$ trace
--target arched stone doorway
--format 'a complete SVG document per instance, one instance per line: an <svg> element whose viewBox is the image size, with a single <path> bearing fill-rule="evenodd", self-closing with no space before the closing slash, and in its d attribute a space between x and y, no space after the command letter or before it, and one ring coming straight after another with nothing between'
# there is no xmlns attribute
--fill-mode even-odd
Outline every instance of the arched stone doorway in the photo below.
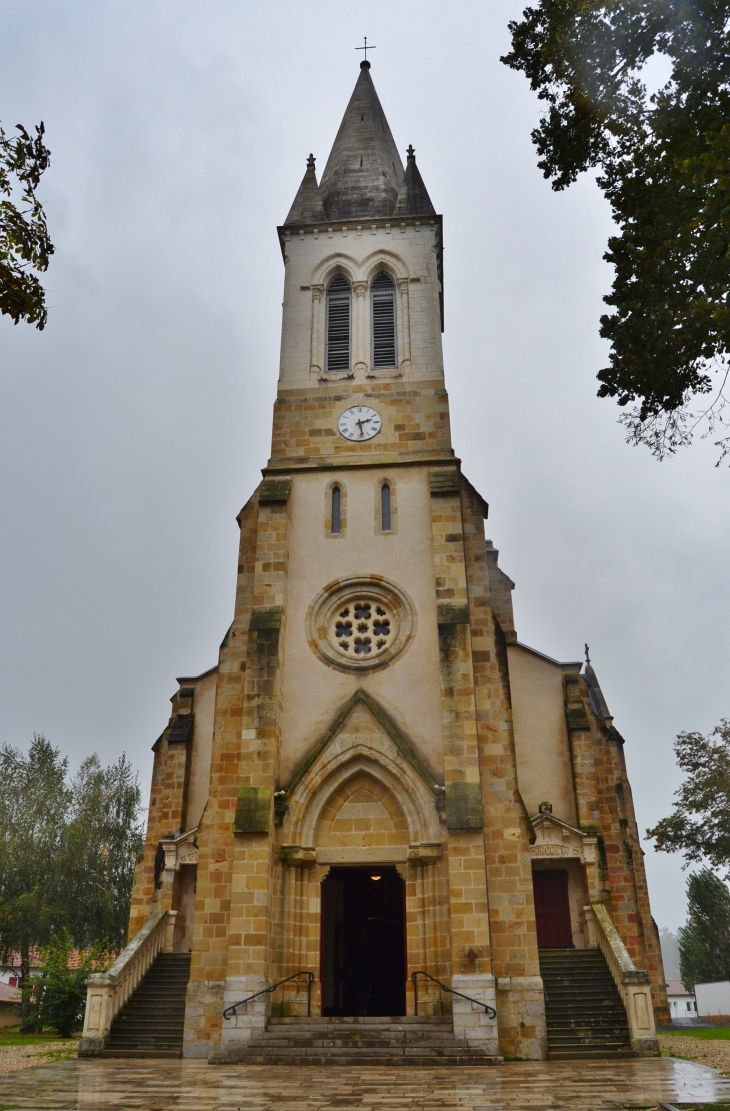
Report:
<svg viewBox="0 0 730 1111"><path fill-rule="evenodd" d="M448 870L442 851L440 823L432 777L427 775L365 696L358 693L325 744L287 790L287 809L280 828L280 857L284 865L281 881L283 940L277 971L282 977L301 969L314 971L313 1008L324 1013L374 1013L413 1014L410 972L423 968L440 978L448 974ZM362 908L370 881L368 875L388 876L382 889L391 898L379 897L372 914L395 940L389 943L388 969L389 995L379 996L363 971L368 964L369 938L361 938L365 951L354 963L343 952L336 956L338 926L342 942L348 935L351 955L360 945L353 933L348 934L347 906ZM440 995L424 989L420 1013L440 1007ZM353 986L346 1000L345 985L367 980L368 999L363 1003L364 988ZM332 910L341 896L344 901L341 912Z"/></svg>

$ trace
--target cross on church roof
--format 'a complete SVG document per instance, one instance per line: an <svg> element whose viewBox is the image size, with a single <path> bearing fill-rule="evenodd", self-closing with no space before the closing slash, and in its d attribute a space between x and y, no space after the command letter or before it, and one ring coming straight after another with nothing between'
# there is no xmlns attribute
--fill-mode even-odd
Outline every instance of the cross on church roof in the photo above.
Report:
<svg viewBox="0 0 730 1111"><path fill-rule="evenodd" d="M377 48L376 46L368 46L367 39L364 35L364 46L355 48L356 50L360 50L364 51L364 60L367 61L367 50L369 49L371 50Z"/></svg>

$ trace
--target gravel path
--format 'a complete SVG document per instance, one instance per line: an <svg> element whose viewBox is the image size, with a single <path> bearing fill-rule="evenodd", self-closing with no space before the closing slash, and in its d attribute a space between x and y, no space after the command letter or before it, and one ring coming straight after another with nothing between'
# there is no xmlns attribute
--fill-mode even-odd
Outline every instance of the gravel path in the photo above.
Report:
<svg viewBox="0 0 730 1111"><path fill-rule="evenodd" d="M730 1041L724 1040L709 1040L699 1039L691 1036L669 1035L659 1035L658 1039L660 1044L662 1056L679 1058L696 1061L700 1063L719 1070L726 1075L730 1075Z"/></svg>
<svg viewBox="0 0 730 1111"><path fill-rule="evenodd" d="M78 1045L77 1040L47 1042L43 1044L19 1046L0 1046L0 1076L19 1070L46 1064L76 1056Z"/></svg>

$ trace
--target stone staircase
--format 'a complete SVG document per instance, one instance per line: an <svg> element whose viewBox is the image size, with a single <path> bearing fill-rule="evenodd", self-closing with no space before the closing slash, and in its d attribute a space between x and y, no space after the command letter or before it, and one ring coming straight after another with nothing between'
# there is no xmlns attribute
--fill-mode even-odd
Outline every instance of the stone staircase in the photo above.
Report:
<svg viewBox="0 0 730 1111"><path fill-rule="evenodd" d="M271 1018L264 1032L255 1036L247 1043L233 1047L211 1059L212 1064L244 1063L278 1065L347 1065L446 1066L467 1065L476 1066L501 1064L503 1059L472 1048L454 1037L451 1018L437 1016L417 1017L353 1017Z"/></svg>
<svg viewBox="0 0 730 1111"><path fill-rule="evenodd" d="M621 997L600 949L571 949L567 950L541 950L539 955L541 972L545 991L549 1059L616 1058L637 1056L631 1047L627 1016Z"/></svg>
<svg viewBox="0 0 730 1111"><path fill-rule="evenodd" d="M108 1041L101 1055L108 1057L182 1057L186 989L190 975L190 953L160 953L135 991L113 1020Z"/></svg>

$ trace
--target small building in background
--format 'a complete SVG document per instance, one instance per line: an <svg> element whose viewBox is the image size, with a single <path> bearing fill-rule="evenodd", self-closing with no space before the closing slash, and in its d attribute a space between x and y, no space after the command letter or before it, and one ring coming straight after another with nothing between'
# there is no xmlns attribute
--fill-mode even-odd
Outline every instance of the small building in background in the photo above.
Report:
<svg viewBox="0 0 730 1111"><path fill-rule="evenodd" d="M702 1017L730 1016L730 981L721 981L695 985L695 992L698 1015Z"/></svg>
<svg viewBox="0 0 730 1111"><path fill-rule="evenodd" d="M667 979L666 984L670 1013L672 1020L686 1018L697 1018L697 1004L694 994L686 989L681 980Z"/></svg>

